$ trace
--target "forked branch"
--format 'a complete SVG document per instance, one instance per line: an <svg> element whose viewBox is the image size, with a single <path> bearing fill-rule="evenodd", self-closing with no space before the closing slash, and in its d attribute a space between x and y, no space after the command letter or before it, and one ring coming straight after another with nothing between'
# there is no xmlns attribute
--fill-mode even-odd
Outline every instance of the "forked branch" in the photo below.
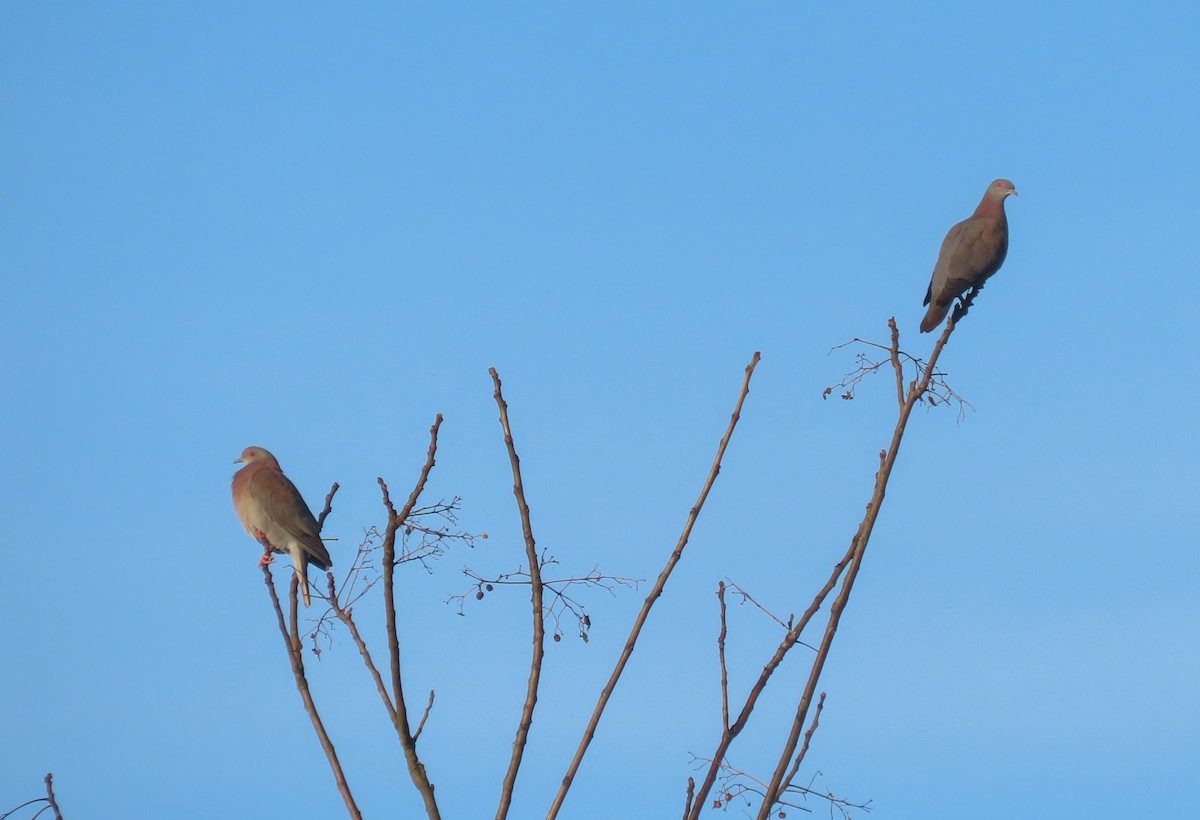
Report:
<svg viewBox="0 0 1200 820"><path fill-rule="evenodd" d="M425 486L435 462L438 434L443 418L439 412L430 430L430 439L426 459L415 485L403 507L397 512L390 498L388 487L381 477L377 479L382 492L382 500L388 512L388 519L383 538L382 572L384 591L385 619L390 666L393 712L389 710L404 754L410 777L421 795L429 820L440 818L432 784L416 750L416 742L408 716L401 672L394 577L397 564L396 555L397 534L406 524ZM370 656L365 653L365 646L360 644L359 648L370 668Z"/></svg>
<svg viewBox="0 0 1200 820"><path fill-rule="evenodd" d="M53 788L53 773L47 773L44 779L47 797L31 799L20 804L0 815L0 820L5 820L24 808L38 804L45 803L29 820L36 820L44 811L51 810L54 820L63 820Z"/></svg>
<svg viewBox="0 0 1200 820"><path fill-rule="evenodd" d="M796 751L807 714L842 615L847 604L872 532L882 506L887 486L911 412L929 389L936 373L936 364L959 318L970 304L971 293L961 311L956 310L945 326L932 351L929 361L908 384L907 390L903 392L897 420L889 447L880 453L880 464L866 512L851 543L850 558L839 593L831 606L828 621L797 708L791 728L772 776L763 792L763 800L757 816L759 820L766 820L795 776L796 767L789 769L789 764ZM903 372L899 351L899 334L894 318L888 322L891 338L888 358L896 372L899 385Z"/></svg>

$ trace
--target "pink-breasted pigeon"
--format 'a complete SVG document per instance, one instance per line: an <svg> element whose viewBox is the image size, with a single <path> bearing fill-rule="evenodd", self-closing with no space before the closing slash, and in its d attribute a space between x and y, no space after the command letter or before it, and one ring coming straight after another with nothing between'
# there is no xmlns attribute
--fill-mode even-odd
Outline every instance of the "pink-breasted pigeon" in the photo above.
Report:
<svg viewBox="0 0 1200 820"><path fill-rule="evenodd" d="M307 578L307 567L309 562L326 571L333 563L320 538L317 521L294 484L284 475L275 457L263 447L252 446L246 448L234 463L245 463L244 467L235 473L232 480L232 495L235 512L248 533L266 547L290 554L299 579L303 602L306 607L311 604Z"/></svg>
<svg viewBox="0 0 1200 820"><path fill-rule="evenodd" d="M1008 245L1008 227L1004 204L1006 197L1018 194L1012 182L1005 179L997 179L990 183L973 215L952 227L943 241L924 302L929 308L920 325L921 333L929 332L941 324L955 299L962 296L968 289L980 289L985 281L1000 268L1005 258Z"/></svg>

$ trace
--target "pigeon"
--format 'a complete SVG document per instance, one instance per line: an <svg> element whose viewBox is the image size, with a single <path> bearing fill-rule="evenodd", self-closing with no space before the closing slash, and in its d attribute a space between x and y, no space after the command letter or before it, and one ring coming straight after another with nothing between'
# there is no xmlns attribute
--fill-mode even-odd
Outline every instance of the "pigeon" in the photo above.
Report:
<svg viewBox="0 0 1200 820"><path fill-rule="evenodd" d="M1018 194L1012 182L1005 179L997 179L990 183L973 215L952 227L943 241L924 302L929 308L920 325L921 333L929 332L941 324L955 299L962 296L967 290L981 288L985 280L1000 268L1006 256L1008 244L1008 227L1004 204L1006 197Z"/></svg>
<svg viewBox="0 0 1200 820"><path fill-rule="evenodd" d="M331 558L320 538L320 530L316 520L296 487L283 473L276 458L262 446L252 446L246 448L234 463L245 463L244 467L235 473L232 480L232 496L235 512L248 533L266 547L275 551L290 553L299 581L304 606L311 606L306 567L311 563L323 571L332 566Z"/></svg>

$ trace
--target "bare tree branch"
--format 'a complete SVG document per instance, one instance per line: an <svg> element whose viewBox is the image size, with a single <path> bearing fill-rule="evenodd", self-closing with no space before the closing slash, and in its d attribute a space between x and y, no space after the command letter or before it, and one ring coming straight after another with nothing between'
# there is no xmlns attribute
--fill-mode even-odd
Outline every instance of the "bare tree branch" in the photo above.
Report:
<svg viewBox="0 0 1200 820"><path fill-rule="evenodd" d="M723 731L717 747L711 758L702 758L709 761L709 768L697 792L697 797L688 820L697 820L715 783L732 742L746 726L759 698L765 689L771 677L792 647L799 643L801 634L820 608L853 557L853 545L834 567L824 586L818 592L806 610L784 636L771 658L764 667L749 692L737 718ZM758 606L747 594L747 599Z"/></svg>
<svg viewBox="0 0 1200 820"><path fill-rule="evenodd" d="M48 797L31 799L20 804L0 815L0 820L4 820L24 808L41 803L46 803L29 820L35 820L48 810L52 811L54 820L63 820L53 789L53 773L47 773L44 780Z"/></svg>
<svg viewBox="0 0 1200 820"><path fill-rule="evenodd" d="M327 576L329 598L334 615L345 625L361 655L368 672L371 676L389 719L395 727L398 723L396 710L382 676L373 660L368 648L357 627L348 605L344 606L339 602L335 591L333 578L331 573Z"/></svg>
<svg viewBox="0 0 1200 820"><path fill-rule="evenodd" d="M724 731L729 731L729 712L728 677L725 650L725 642L727 634L726 605L726 600L725 596L726 586L724 582L719 582L717 595L719 604L720 627L717 640L720 675L721 707L722 726ZM689 776L689 793L694 791L694 779Z"/></svg>
<svg viewBox="0 0 1200 820"><path fill-rule="evenodd" d="M422 797L427 814L431 820L439 820L440 814L434 794L434 788L417 753L414 737L410 729L401 673L394 578L396 566L396 535L407 522L424 488L435 462L438 433L443 417L438 413L430 429L430 441L425 462L415 485L401 511L397 513L391 500L386 483L381 477L377 479L383 495L383 502L388 512L388 519L383 538L382 570L386 628L394 709L394 725L404 754L411 779Z"/></svg>
<svg viewBox="0 0 1200 820"><path fill-rule="evenodd" d="M943 374L936 370L936 363L954 326L953 316L935 346L928 365L900 350L898 329L894 319L889 320L890 344L886 346L857 339L852 341L886 352L885 357L877 360L858 354L858 368L844 379L841 386L849 388L842 398L853 399L853 390L863 378L886 364L891 364L897 382L899 417L889 450L881 451L875 487L863 521L844 555L835 566L828 580L796 623L788 622L789 630L753 685L737 718L730 724L726 721L717 749L708 760L709 768L698 790L687 820L697 820L722 768L730 745L746 725L759 697L786 654L799 640L801 634L841 578L843 586L833 605L830 617L834 631L828 627L820 647L809 647L817 652L792 730L772 781L764 784L763 792L770 800L765 799L758 817L764 818L794 777L804 750L798 755L783 784L784 771L795 750L805 716L839 618L861 561L863 551L878 513L903 432L913 408L920 400L936 404L933 391L941 398L959 398L942 379ZM778 622L782 622L741 589L735 588L742 596ZM905 392L904 369L911 364L915 374ZM833 388L826 388L825 396L832 392Z"/></svg>
<svg viewBox="0 0 1200 820"><path fill-rule="evenodd" d="M413 734L414 743L417 740L422 732L434 704L435 695L435 691L431 689L426 707L418 724L417 728Z"/></svg>
<svg viewBox="0 0 1200 820"><path fill-rule="evenodd" d="M541 577L541 567L532 530L529 509L525 496L519 458L516 451L509 421L507 404L502 395L501 381L495 368L489 368L494 387L494 397L499 410L499 417L510 462L514 482L513 491L520 517L529 567L529 582L531 587L532 627L532 655L526 695L518 725L508 768L504 778L496 816L498 820L506 817L511 806L512 794L526 744L536 702L544 651L543 583Z"/></svg>
<svg viewBox="0 0 1200 820"><path fill-rule="evenodd" d="M880 452L880 465L866 513L851 543L852 556L838 595L832 605L824 634L798 705L791 729L774 772L763 793L763 800L758 813L758 820L767 820L781 793L790 783L790 778L785 781L785 773L796 748L815 689L862 562L865 550L883 502L887 486L911 412L929 388L936 372L936 363L950 336L960 315L957 308L935 344L928 363L921 374L909 383L888 450ZM889 359L897 373L902 372L899 351L899 334L895 321L892 317L888 323L891 334ZM965 302L968 307L973 294Z"/></svg>
<svg viewBox="0 0 1200 820"><path fill-rule="evenodd" d="M725 433L720 442L706 481L695 504L691 508L679 539L656 583L645 599L613 671L603 689L577 749L547 814L547 820L552 820L559 812L597 727L604 710L629 659L654 603L662 593L668 578L681 557L695 523L720 470L722 458L738 422L754 370L760 359L760 354L755 352L746 368L740 392ZM699 801L692 806L694 811Z"/></svg>
<svg viewBox="0 0 1200 820"><path fill-rule="evenodd" d="M903 372L903 368L899 356L899 334L898 327L893 319L889 324L891 343L889 350L889 359L892 364L895 376L898 404L898 408L902 409L904 405Z"/></svg>
<svg viewBox="0 0 1200 820"><path fill-rule="evenodd" d="M442 555L444 539L459 539L473 545L474 536L442 525L428 526L415 522L423 516L436 516L454 525L459 499L440 501L425 507L416 506L435 462L437 435L442 419L440 413L430 429L430 446L418 480L405 505L398 512L391 500L388 486L382 478L377 479L388 519L383 532L373 526L367 529L344 579L341 597L337 593L333 572L326 572L329 611L320 618L314 632L331 641L330 620L334 617L346 627L363 660L403 750L410 776L422 797L428 816L435 818L439 816L432 786L414 745L432 709L433 691L416 732L411 734L400 673L398 632L396 627L394 573L395 567L408 561L419 561L425 566L425 560ZM388 632L391 690L379 670L353 617L353 607L381 578L384 582L385 618ZM329 510L331 497L338 487L335 483L319 521L323 521ZM382 567L376 577L373 557L378 549ZM416 546L410 545L409 538L417 534Z"/></svg>
<svg viewBox="0 0 1200 820"><path fill-rule="evenodd" d="M279 630L285 644L297 689L300 694L306 712L309 716L322 748L325 752L339 792L344 800L349 816L361 820L361 814L351 793L337 754L320 717L310 691L303 666L302 643L298 628L298 595L300 579L298 574L293 572L289 588L290 616L290 629L285 620L274 585L269 563L261 563L264 579L277 620Z"/></svg>

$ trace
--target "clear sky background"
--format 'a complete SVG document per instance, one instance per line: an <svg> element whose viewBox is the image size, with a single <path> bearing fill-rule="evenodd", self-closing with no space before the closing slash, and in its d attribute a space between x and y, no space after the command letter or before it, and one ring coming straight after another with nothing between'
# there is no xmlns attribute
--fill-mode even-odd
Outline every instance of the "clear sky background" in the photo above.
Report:
<svg viewBox="0 0 1200 820"><path fill-rule="evenodd" d="M1012 178L1010 254L941 358L953 386L975 406L960 424L950 408L916 412L822 687L829 697L801 779L873 805L875 818L1178 817L1193 812L1200 731L1200 558L1197 553L1197 160L1200 11L1188 1L1102 7L1092 3L327 4L0 3L0 265L2 273L4 651L0 667L0 811L38 794L52 770L67 818L344 817L344 810L294 687L249 540L229 505L230 462L250 443L270 447L314 508L335 480L343 485L325 531L340 569L366 527L383 522L375 476L408 493L438 411L446 416L428 499L462 496L462 527L491 537L401 576L402 637L413 708L439 694L420 746L447 818L492 817L525 685L530 644L526 590L502 590L458 612L445 598L470 586L461 567L497 574L524 562L519 525L487 367L502 374L538 541L570 572L602 571L652 580L662 567L705 475L752 352L764 354L721 475L569 796L564 818L679 817L692 754L711 754L719 729L716 583L731 578L780 615L802 611L857 527L895 412L889 376L868 382L851 403L820 397L853 363L852 351L828 349L855 336L882 340L894 314L905 350L927 356L933 339L916 335L927 280L945 230L971 212L991 178ZM543 817L643 594L589 592L593 640L548 643L542 690L512 818ZM315 693L366 817L420 817L402 757L356 651L341 632L309 670ZM798 652L781 673L730 761L766 777L785 733L806 666ZM729 651L735 699L768 657L779 632L748 607L732 607Z"/></svg>

